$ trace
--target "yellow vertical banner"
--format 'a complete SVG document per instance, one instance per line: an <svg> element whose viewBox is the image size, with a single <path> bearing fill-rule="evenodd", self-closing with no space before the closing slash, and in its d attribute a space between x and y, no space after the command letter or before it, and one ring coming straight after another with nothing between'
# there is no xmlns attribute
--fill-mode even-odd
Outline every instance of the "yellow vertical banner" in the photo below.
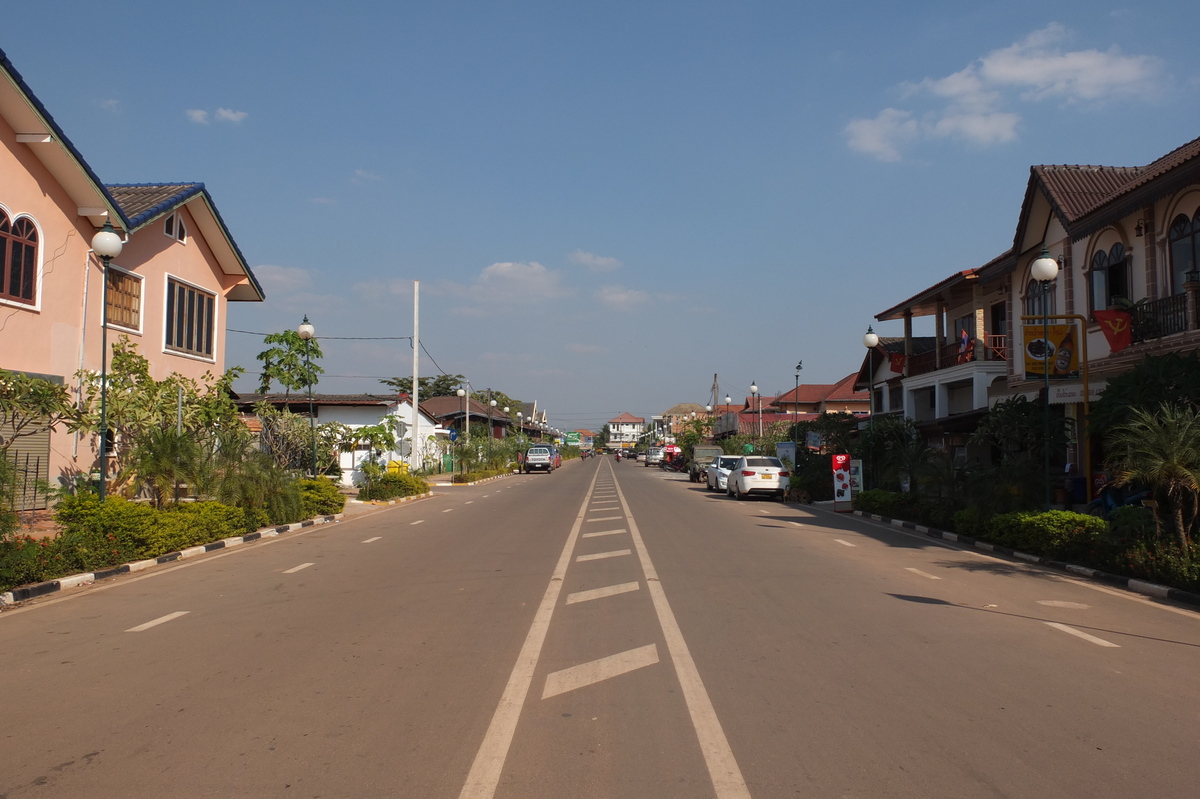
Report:
<svg viewBox="0 0 1200 799"><path fill-rule="evenodd" d="M1045 328L1042 324L1030 323L1022 326L1023 355L1025 380L1044 380L1048 367L1051 380L1061 380L1076 379L1080 377L1079 334L1076 323L1052 324Z"/></svg>

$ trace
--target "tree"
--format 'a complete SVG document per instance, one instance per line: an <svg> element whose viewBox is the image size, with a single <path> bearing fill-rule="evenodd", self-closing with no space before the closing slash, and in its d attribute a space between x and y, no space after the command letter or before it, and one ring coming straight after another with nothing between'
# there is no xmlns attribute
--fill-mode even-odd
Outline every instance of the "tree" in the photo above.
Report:
<svg viewBox="0 0 1200 799"><path fill-rule="evenodd" d="M264 337L264 343L272 346L255 356L262 364L260 375L259 393L269 393L272 381L278 382L285 390L285 394L290 395L292 390L300 391L317 383L319 376L325 372L315 361L323 357L317 338L305 340L294 330L288 329L278 333L270 334Z"/></svg>
<svg viewBox="0 0 1200 799"><path fill-rule="evenodd" d="M599 432L594 436L593 443L593 447L598 451L606 448L611 436L611 429L609 424L605 424Z"/></svg>
<svg viewBox="0 0 1200 799"><path fill-rule="evenodd" d="M72 423L77 420L78 414L66 387L40 378L0 369L0 457L7 451L18 438L42 433L64 422Z"/></svg>
<svg viewBox="0 0 1200 799"><path fill-rule="evenodd" d="M420 377L418 381L421 400L439 396L455 396L458 389L465 385L466 379L463 375L444 375L433 377ZM411 394L412 386L412 377L397 377L388 379L381 379L380 382L398 392Z"/></svg>
<svg viewBox="0 0 1200 799"><path fill-rule="evenodd" d="M1127 421L1118 426L1110 435L1108 467L1114 472L1118 484L1141 483L1152 488L1156 501L1153 511L1156 526L1160 531L1167 522L1182 549L1187 554L1200 509L1200 411L1187 405L1163 403L1154 413L1142 408L1133 408Z"/></svg>
<svg viewBox="0 0 1200 799"><path fill-rule="evenodd" d="M1156 410L1165 403L1190 405L1200 409L1200 350L1195 350L1185 355L1174 353L1146 357L1128 371L1109 380L1100 398L1089 409L1089 426L1102 434L1107 430L1114 429L1130 419L1134 409Z"/></svg>

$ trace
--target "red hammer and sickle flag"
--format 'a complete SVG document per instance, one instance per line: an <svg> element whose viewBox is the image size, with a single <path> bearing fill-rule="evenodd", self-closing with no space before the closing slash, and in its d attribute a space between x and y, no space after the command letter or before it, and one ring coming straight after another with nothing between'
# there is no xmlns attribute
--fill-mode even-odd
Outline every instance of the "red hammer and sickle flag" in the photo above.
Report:
<svg viewBox="0 0 1200 799"><path fill-rule="evenodd" d="M1132 315L1123 311L1094 311L1093 316L1099 323L1112 352L1118 352L1131 345L1131 327Z"/></svg>

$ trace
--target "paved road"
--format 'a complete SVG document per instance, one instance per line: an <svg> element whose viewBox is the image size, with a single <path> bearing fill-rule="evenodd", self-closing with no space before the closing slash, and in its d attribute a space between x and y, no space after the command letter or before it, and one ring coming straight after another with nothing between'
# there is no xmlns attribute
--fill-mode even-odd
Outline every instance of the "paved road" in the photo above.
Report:
<svg viewBox="0 0 1200 799"><path fill-rule="evenodd" d="M1200 614L1027 566L960 550L866 521L764 501L736 502L654 469L603 459L573 464L557 472L452 488L422 501L83 589L0 614L0 657L8 676L0 713L0 797L87 796L522 797L1195 797L1200 778L1194 743L1200 739Z"/></svg>

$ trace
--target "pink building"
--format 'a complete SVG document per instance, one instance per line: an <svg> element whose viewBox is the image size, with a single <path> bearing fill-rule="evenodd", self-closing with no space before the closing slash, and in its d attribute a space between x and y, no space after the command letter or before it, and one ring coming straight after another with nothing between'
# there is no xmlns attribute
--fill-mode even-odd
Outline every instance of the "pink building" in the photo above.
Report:
<svg viewBox="0 0 1200 799"><path fill-rule="evenodd" d="M153 377L159 380L174 372L193 378L224 372L224 328L228 301L263 301L264 295L202 183L104 185L0 50L0 368L32 374L70 386L77 393L77 371L100 370L102 303L108 302L108 345L126 334L150 362ZM42 478L52 481L70 472L89 472L96 464L96 441L55 430L53 434L19 439L9 457L31 458ZM112 260L106 291L102 263L89 248L93 235L108 221L125 242L121 254Z"/></svg>

